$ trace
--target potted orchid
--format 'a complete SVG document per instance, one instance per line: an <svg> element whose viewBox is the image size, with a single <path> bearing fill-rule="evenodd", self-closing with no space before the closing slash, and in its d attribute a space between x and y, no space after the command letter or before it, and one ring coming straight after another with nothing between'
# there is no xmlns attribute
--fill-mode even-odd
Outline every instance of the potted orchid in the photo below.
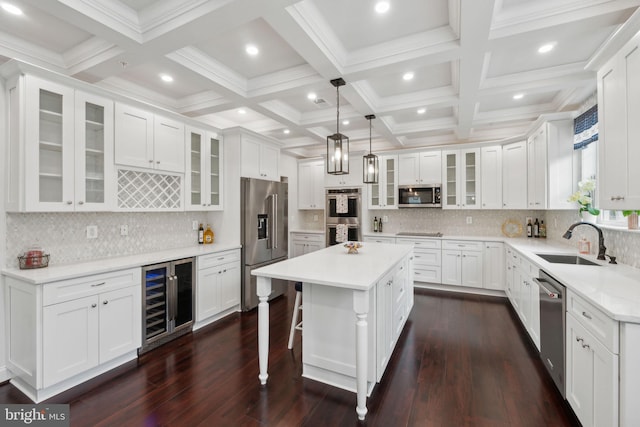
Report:
<svg viewBox="0 0 640 427"><path fill-rule="evenodd" d="M633 230L639 229L638 228L638 214L640 214L640 210L623 210L622 213L624 217L627 217L628 223L628 229Z"/></svg>
<svg viewBox="0 0 640 427"><path fill-rule="evenodd" d="M589 179L578 182L578 190L569 197L568 202L577 202L580 206L579 211L581 218L583 212L587 212L592 215L597 216L600 214L600 210L593 206L593 200L592 195L595 190L596 184L594 179Z"/></svg>

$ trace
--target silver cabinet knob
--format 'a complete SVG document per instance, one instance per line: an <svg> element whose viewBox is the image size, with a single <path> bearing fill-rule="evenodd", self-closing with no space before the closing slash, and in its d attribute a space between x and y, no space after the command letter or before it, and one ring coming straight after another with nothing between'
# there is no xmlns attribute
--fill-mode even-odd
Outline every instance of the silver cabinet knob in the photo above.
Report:
<svg viewBox="0 0 640 427"><path fill-rule="evenodd" d="M106 301L103 301L103 305L107 305L108 304L108 300L104 300Z"/></svg>

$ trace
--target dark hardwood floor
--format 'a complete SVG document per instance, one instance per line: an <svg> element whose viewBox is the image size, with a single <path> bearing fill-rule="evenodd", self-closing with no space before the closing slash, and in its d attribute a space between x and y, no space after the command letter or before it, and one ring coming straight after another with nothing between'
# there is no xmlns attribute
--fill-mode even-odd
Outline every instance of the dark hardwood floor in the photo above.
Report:
<svg viewBox="0 0 640 427"><path fill-rule="evenodd" d="M232 315L223 321L181 338L142 356L138 360L53 398L48 403L70 403L71 426L327 426L567 426L578 425L567 404L555 388L506 299L421 290L416 290L415 306L381 383L377 385L367 404L369 411L365 422L358 422L355 410L355 394L301 378L301 347L299 333L293 351L286 349L294 292L271 303L269 381L266 387L259 386L257 352L257 311ZM29 403L28 399L9 383L0 386L0 401L6 403Z"/></svg>

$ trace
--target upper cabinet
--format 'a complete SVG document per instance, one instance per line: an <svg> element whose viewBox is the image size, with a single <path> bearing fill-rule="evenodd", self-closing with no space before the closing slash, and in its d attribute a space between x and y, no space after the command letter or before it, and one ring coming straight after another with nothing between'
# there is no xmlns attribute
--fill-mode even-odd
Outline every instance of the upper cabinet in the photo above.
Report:
<svg viewBox="0 0 640 427"><path fill-rule="evenodd" d="M325 187L358 187L363 186L363 164L362 153L357 153L351 152L349 155L349 174L335 175L326 173L325 169L324 178Z"/></svg>
<svg viewBox="0 0 640 427"><path fill-rule="evenodd" d="M398 185L410 185L423 184L427 185L436 184L441 184L442 180L441 168L442 160L440 151L428 151L426 152L420 152L404 154L400 154L398 158Z"/></svg>
<svg viewBox="0 0 640 427"><path fill-rule="evenodd" d="M123 104L117 103L115 107L115 164L172 172L184 173L185 169L185 143L184 124L178 121L157 115L145 110Z"/></svg>
<svg viewBox="0 0 640 427"><path fill-rule="evenodd" d="M442 152L442 167L443 171L442 188L442 207L446 209L476 209L480 208L480 185L479 181L480 175L480 149L446 151Z"/></svg>
<svg viewBox="0 0 640 427"><path fill-rule="evenodd" d="M575 209L575 205L567 201L568 197L574 192L580 177L580 165L579 158L573 148L573 120L563 120L561 121L547 122L540 126L527 140L527 208L532 209Z"/></svg>
<svg viewBox="0 0 640 427"><path fill-rule="evenodd" d="M640 59L640 33L638 33L612 58L598 71L597 77L598 91L599 149L598 190L599 208L618 210L640 210L640 169L636 166L640 158L640 144L633 142L640 132Z"/></svg>
<svg viewBox="0 0 640 427"><path fill-rule="evenodd" d="M320 160L298 163L298 209L324 209L324 161Z"/></svg>
<svg viewBox="0 0 640 427"><path fill-rule="evenodd" d="M481 175L481 197L483 209L502 209L502 148L501 146L481 147L481 165L480 169Z"/></svg>
<svg viewBox="0 0 640 427"><path fill-rule="evenodd" d="M393 209L397 208L398 186L398 156L393 155L379 157L379 176L378 183L373 184L369 184L369 209Z"/></svg>
<svg viewBox="0 0 640 427"><path fill-rule="evenodd" d="M260 140L249 135L243 135L241 139L241 176L245 177L276 181L280 181L279 164L280 151L279 148L267 141Z"/></svg>
<svg viewBox="0 0 640 427"><path fill-rule="evenodd" d="M222 187L222 173L223 157L222 143L216 134L200 129L188 127L186 131L186 157L185 191L186 197L185 206L187 210L222 210L223 206Z"/></svg>
<svg viewBox="0 0 640 427"><path fill-rule="evenodd" d="M502 160L503 206L504 209L527 209L527 148L526 141L513 143L504 145L502 152Z"/></svg>
<svg viewBox="0 0 640 427"><path fill-rule="evenodd" d="M21 75L7 83L9 98L9 143L7 149L7 211L43 211L106 210L110 208L113 197L112 189L113 121L113 103L108 100L80 92L68 87L30 75Z"/></svg>

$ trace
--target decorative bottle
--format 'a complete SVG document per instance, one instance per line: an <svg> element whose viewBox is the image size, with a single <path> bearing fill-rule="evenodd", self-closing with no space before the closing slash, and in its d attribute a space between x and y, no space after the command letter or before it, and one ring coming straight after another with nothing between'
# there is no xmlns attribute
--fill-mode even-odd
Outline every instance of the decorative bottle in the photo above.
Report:
<svg viewBox="0 0 640 427"><path fill-rule="evenodd" d="M379 225L377 217L374 217L373 226L373 230L374 232L378 232L378 229Z"/></svg>
<svg viewBox="0 0 640 427"><path fill-rule="evenodd" d="M527 237L529 237L529 238L533 236L533 227L530 219L529 218L527 225Z"/></svg>
<svg viewBox="0 0 640 427"><path fill-rule="evenodd" d="M536 218L534 223L533 226L533 235L535 238L539 238L540 237L539 232L539 222L537 218Z"/></svg>
<svg viewBox="0 0 640 427"><path fill-rule="evenodd" d="M380 220L378 222L378 232L382 232L383 230L383 222L381 217Z"/></svg>
<svg viewBox="0 0 640 427"><path fill-rule="evenodd" d="M214 234L209 225L207 224L206 230L204 232L204 244L212 244L214 241Z"/></svg>
<svg viewBox="0 0 640 427"><path fill-rule="evenodd" d="M199 224L198 235L198 242L199 244L203 244L204 242L204 231L203 224L201 223Z"/></svg>
<svg viewBox="0 0 640 427"><path fill-rule="evenodd" d="M546 224L545 226L543 219L540 224L539 230L540 238L544 238L548 237L546 235L547 230L546 229Z"/></svg>

